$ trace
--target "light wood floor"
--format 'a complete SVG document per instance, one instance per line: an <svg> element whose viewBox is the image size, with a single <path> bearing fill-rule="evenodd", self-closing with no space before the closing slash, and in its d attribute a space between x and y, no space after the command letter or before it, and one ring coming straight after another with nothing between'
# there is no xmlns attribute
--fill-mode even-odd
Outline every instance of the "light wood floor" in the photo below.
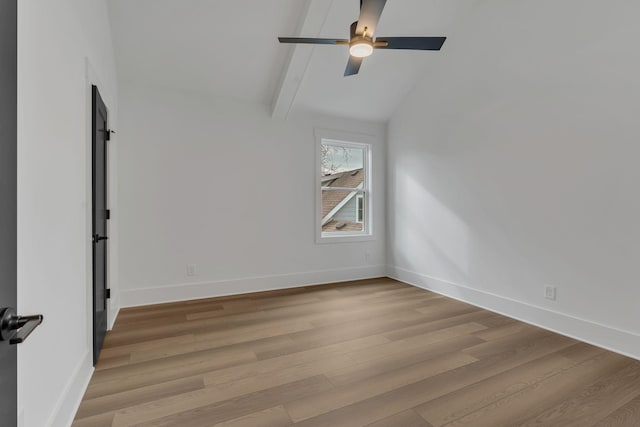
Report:
<svg viewBox="0 0 640 427"><path fill-rule="evenodd" d="M358 282L126 309L121 311L114 330L107 335L103 351L73 426L149 426L300 427L337 426L404 427L470 426L474 427L527 426L587 427L592 426L640 426L640 362L468 305L385 278Z"/></svg>

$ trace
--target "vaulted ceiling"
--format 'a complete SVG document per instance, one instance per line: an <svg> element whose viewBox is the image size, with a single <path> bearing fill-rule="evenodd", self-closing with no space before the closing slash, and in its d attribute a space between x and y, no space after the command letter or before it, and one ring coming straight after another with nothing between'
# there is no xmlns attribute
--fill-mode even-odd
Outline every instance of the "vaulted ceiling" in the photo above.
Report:
<svg viewBox="0 0 640 427"><path fill-rule="evenodd" d="M109 5L118 71L120 80L208 93L213 96L273 105L284 98L285 110L298 108L342 116L384 121L389 118L398 105L411 89L446 52L447 42L441 52L429 52L380 50L365 60L359 75L345 78L343 74L348 55L346 47L281 45L276 41L279 35L348 38L349 24L358 18L359 0L256 0L245 2L232 0L110 0ZM389 0L378 26L377 35L395 36L436 35L454 36L455 22L462 13L471 6L472 0ZM314 20L317 25L304 25L305 21ZM289 90L283 98L282 87Z"/></svg>

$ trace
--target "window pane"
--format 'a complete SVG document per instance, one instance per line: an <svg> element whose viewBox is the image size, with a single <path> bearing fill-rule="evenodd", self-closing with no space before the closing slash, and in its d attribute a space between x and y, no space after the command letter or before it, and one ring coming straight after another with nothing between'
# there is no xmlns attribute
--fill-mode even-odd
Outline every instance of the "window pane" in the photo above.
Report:
<svg viewBox="0 0 640 427"><path fill-rule="evenodd" d="M327 144L321 144L321 181L322 187L364 188L364 166L365 150L361 148L357 148L338 146Z"/></svg>
<svg viewBox="0 0 640 427"><path fill-rule="evenodd" d="M332 188L342 188L365 189L365 173L363 168L352 170L330 174L321 177L321 185L323 189Z"/></svg>
<svg viewBox="0 0 640 427"><path fill-rule="evenodd" d="M362 232L365 230L363 221L365 205L364 200L364 194L359 191L337 190L322 190L322 232Z"/></svg>

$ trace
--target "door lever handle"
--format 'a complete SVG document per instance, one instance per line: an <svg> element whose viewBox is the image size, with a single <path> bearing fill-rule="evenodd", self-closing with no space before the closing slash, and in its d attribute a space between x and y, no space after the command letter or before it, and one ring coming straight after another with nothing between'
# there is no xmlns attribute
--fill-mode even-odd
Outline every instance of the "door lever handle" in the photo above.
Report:
<svg viewBox="0 0 640 427"><path fill-rule="evenodd" d="M0 340L9 340L9 345L18 344L24 342L37 326L41 324L43 320L43 315L18 316L13 308L4 308L0 314Z"/></svg>
<svg viewBox="0 0 640 427"><path fill-rule="evenodd" d="M107 240L108 238L108 236L101 236L97 234L95 235L94 236L94 243L96 243L102 240Z"/></svg>

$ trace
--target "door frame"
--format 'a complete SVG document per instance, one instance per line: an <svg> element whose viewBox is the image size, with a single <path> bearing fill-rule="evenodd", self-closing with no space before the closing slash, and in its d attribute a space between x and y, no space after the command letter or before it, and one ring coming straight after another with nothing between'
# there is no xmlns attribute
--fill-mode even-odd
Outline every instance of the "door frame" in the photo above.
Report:
<svg viewBox="0 0 640 427"><path fill-rule="evenodd" d="M93 349L93 210L93 174L92 129L93 124L92 103L92 85L97 86L106 105L111 129L115 129L117 117L113 110L112 106L116 105L112 94L102 82L88 58L85 57L86 122L85 167L86 184L85 193L85 278L87 292L86 303L87 347L92 355ZM119 298L117 274L117 255L118 251L117 224L117 175L116 170L117 148L115 143L117 135L113 134L107 146L107 203L111 211L111 219L106 223L110 242L107 246L107 286L111 291L111 298L107 303L107 330L111 330L119 311Z"/></svg>

